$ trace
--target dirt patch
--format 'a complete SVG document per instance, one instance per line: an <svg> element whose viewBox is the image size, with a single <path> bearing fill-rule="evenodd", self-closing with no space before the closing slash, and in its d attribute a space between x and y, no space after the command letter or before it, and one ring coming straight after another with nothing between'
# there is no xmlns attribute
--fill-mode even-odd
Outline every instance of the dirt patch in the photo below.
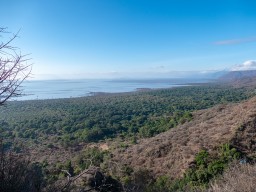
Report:
<svg viewBox="0 0 256 192"><path fill-rule="evenodd" d="M101 145L100 143L99 148L104 151L109 150L109 148L108 144L104 143L102 144Z"/></svg>

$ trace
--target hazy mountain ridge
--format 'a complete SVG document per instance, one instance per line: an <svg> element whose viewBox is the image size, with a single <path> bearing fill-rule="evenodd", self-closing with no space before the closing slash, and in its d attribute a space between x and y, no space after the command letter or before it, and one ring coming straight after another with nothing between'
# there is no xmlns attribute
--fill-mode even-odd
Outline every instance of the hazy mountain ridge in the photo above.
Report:
<svg viewBox="0 0 256 192"><path fill-rule="evenodd" d="M256 77L256 70L246 70L244 71L230 71L219 78L220 81L232 81L243 80L247 79L248 81L252 80L250 79Z"/></svg>

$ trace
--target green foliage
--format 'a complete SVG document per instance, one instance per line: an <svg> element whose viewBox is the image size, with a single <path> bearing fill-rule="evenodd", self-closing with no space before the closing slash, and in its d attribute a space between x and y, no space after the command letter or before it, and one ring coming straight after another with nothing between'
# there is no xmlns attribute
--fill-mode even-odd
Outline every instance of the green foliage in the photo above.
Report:
<svg viewBox="0 0 256 192"><path fill-rule="evenodd" d="M185 174L183 179L177 180L171 185L171 191L179 190L183 190L185 187L194 188L205 188L211 179L223 173L224 169L227 167L230 162L240 157L240 153L234 148L233 148L228 144L223 144L219 149L217 154L211 154L211 155L205 150L200 151L196 156L195 159L196 165L192 168L189 169Z"/></svg>
<svg viewBox="0 0 256 192"><path fill-rule="evenodd" d="M131 167L126 165L127 166L123 166L122 169L123 174L130 176L131 176L131 175L134 171Z"/></svg>
<svg viewBox="0 0 256 192"><path fill-rule="evenodd" d="M207 108L220 103L235 102L246 99L253 95L252 91L240 88L238 89L211 85L213 86L192 86L142 92L122 94L112 94L101 96L86 97L65 99L45 100L14 102L9 102L6 108L0 108L0 128L1 134L6 138L10 139L14 137L23 138L30 141L43 143L47 138L55 139L65 146L75 145L80 142L95 142L123 134L126 138L135 135L138 137L150 137L167 130L187 121L189 121L193 118L191 112L195 110Z"/></svg>
<svg viewBox="0 0 256 192"><path fill-rule="evenodd" d="M196 155L195 160L197 165L199 166L203 165L204 167L207 163L208 157L209 157L209 153L205 150L202 150Z"/></svg>
<svg viewBox="0 0 256 192"><path fill-rule="evenodd" d="M133 135L131 139L131 144L137 144L137 139L135 135Z"/></svg>
<svg viewBox="0 0 256 192"><path fill-rule="evenodd" d="M146 192L154 192L159 191L163 192L167 192L171 191L169 189L171 182L170 178L167 176L161 176L159 177L147 187Z"/></svg>
<svg viewBox="0 0 256 192"><path fill-rule="evenodd" d="M205 150L201 150L195 157L195 163L194 167L187 170L182 179L172 180L167 176L161 176L154 180L149 177L149 181L146 181L147 185L144 191L151 192L158 191L165 192L188 191L192 191L205 190L210 180L215 177L223 173L224 169L227 167L230 162L240 157L240 155L235 148L232 148L229 144L225 144L220 146L217 153L211 154Z"/></svg>
<svg viewBox="0 0 256 192"><path fill-rule="evenodd" d="M68 161L67 161L65 165L64 166L64 167L70 174L72 177L74 174L74 169L70 160Z"/></svg>
<svg viewBox="0 0 256 192"><path fill-rule="evenodd" d="M182 124L188 121L192 120L192 115L190 112L186 111L176 111L170 116L166 117L154 118L147 121L144 126L140 127L139 130L139 135L142 137L151 137L162 132L164 132L178 125L178 124Z"/></svg>
<svg viewBox="0 0 256 192"><path fill-rule="evenodd" d="M107 155L107 152L103 152L99 149L96 147L92 147L94 148L89 148L81 154L76 158L75 163L77 167L76 169L80 171L86 169L91 165L93 165L99 167L100 167L101 163L103 163L104 159L104 156Z"/></svg>

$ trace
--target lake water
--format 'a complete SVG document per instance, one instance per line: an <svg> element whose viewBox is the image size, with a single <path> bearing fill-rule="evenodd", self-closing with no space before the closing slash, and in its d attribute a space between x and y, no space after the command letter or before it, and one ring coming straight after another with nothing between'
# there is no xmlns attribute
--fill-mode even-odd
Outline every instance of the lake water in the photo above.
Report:
<svg viewBox="0 0 256 192"><path fill-rule="evenodd" d="M169 88L177 86L181 86L185 85L189 83L197 83L206 82L206 80L200 80L178 79L153 79L139 80L134 79L130 80L51 80L29 81L23 82L22 86L25 96L19 97L13 100L24 100L47 99L64 98L77 97L88 96L93 94L91 93L100 92L115 93L124 92L128 92L135 91L142 88L156 89L161 88Z"/></svg>

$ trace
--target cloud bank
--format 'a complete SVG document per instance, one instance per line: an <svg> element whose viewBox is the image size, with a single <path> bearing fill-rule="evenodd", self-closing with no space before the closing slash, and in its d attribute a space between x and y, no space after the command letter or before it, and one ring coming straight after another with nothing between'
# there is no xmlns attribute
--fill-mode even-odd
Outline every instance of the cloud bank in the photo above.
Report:
<svg viewBox="0 0 256 192"><path fill-rule="evenodd" d="M241 71L252 70L256 70L256 60L247 60L249 61L245 61L243 64L237 65L230 70L232 71Z"/></svg>
<svg viewBox="0 0 256 192"><path fill-rule="evenodd" d="M214 42L213 44L218 45L227 45L238 44L245 43L254 42L256 41L256 37L252 37L250 38L236 39L226 40Z"/></svg>

